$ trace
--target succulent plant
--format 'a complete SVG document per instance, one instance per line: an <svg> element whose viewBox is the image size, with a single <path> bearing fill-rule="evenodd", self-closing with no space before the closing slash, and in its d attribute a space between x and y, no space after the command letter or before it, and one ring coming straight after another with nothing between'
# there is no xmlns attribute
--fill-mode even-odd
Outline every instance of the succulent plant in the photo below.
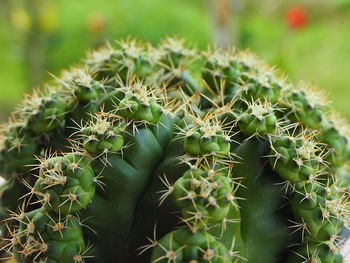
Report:
<svg viewBox="0 0 350 263"><path fill-rule="evenodd" d="M210 263L245 262L253 263L282 262L343 263L339 249L347 236L341 232L349 222L349 178L347 166L350 155L347 123L338 116L317 89L306 84L294 84L274 69L270 68L248 51L210 49L204 53L187 47L180 39L168 38L156 47L130 39L91 52L81 65L63 73L43 89L26 98L2 129L0 159L1 174L7 180L1 187L0 209L3 257L12 257L18 262L74 263L82 262L155 263Z"/></svg>

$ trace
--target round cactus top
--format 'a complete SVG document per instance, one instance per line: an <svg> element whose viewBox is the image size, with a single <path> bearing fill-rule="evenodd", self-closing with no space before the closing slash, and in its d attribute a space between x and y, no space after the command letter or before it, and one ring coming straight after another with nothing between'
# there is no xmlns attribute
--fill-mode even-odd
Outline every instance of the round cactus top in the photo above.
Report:
<svg viewBox="0 0 350 263"><path fill-rule="evenodd" d="M116 42L89 53L82 64L64 72L43 89L25 97L24 101L12 115L9 123L2 125L0 139L0 172L6 180L0 191L0 219L5 221L0 226L4 242L0 245L5 256L14 256L18 262L48 262L63 263L94 262L151 262L155 263L236 262L312 262L337 263L343 260L339 252L344 236L340 231L350 222L348 165L350 157L349 130L347 122L339 118L318 88L302 83L296 85L277 70L268 66L249 51L210 49L203 52L187 46L183 40L168 38L156 46L131 39Z"/></svg>

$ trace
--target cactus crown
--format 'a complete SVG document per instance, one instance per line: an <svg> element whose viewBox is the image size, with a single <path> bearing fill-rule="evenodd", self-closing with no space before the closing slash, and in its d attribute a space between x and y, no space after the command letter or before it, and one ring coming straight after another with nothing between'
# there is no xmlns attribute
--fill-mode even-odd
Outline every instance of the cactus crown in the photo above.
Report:
<svg viewBox="0 0 350 263"><path fill-rule="evenodd" d="M303 84L295 85L277 71L269 67L249 52L243 51L213 49L203 52L185 47L183 40L168 38L157 47L131 39L119 42L89 53L82 66L64 72L43 91L27 96L23 103L1 130L0 169L6 181L1 188L0 210L3 256L13 257L19 262L77 263L82 262L166 262L183 263L208 262L216 263L239 262L302 262L337 263L343 261L339 250L345 237L340 231L349 223L349 180L347 165L350 155L347 124L335 115L329 104L316 88Z"/></svg>

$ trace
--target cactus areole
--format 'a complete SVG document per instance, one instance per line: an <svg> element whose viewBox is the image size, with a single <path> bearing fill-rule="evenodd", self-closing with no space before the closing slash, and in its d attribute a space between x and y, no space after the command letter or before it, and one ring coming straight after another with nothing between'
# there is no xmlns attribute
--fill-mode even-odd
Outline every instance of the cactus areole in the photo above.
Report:
<svg viewBox="0 0 350 263"><path fill-rule="evenodd" d="M249 52L211 49L205 52L186 47L181 40L170 38L155 46L133 40L121 41L90 53L81 65L64 72L46 87L27 96L22 104L3 127L1 135L0 170L6 181L1 187L0 211L1 223L1 256L19 262L76 263L86 262L149 263L274 263L339 263L345 261L339 251L346 237L344 228L349 222L349 180L347 165L350 155L350 148L347 134L348 126L332 109L318 89L304 83L294 84L275 70L266 65Z"/></svg>

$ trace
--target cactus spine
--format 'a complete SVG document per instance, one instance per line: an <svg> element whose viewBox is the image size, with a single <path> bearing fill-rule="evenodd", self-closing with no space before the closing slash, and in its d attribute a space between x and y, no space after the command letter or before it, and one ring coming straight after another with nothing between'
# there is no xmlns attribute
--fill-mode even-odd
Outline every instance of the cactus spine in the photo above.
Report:
<svg viewBox="0 0 350 263"><path fill-rule="evenodd" d="M182 41L169 38L156 47L133 40L117 42L117 47L108 46L90 53L82 66L64 72L42 91L27 97L2 130L0 160L1 174L7 180L1 188L0 208L2 241L2 256L15 258L19 262L77 263L82 262L124 262L183 263L208 262L217 263L240 262L306 262L333 263L344 262L338 250L345 237L339 233L349 222L349 178L346 167L350 156L346 122L340 120L320 94L305 84L295 85L248 52L212 50L203 53L185 47Z"/></svg>

